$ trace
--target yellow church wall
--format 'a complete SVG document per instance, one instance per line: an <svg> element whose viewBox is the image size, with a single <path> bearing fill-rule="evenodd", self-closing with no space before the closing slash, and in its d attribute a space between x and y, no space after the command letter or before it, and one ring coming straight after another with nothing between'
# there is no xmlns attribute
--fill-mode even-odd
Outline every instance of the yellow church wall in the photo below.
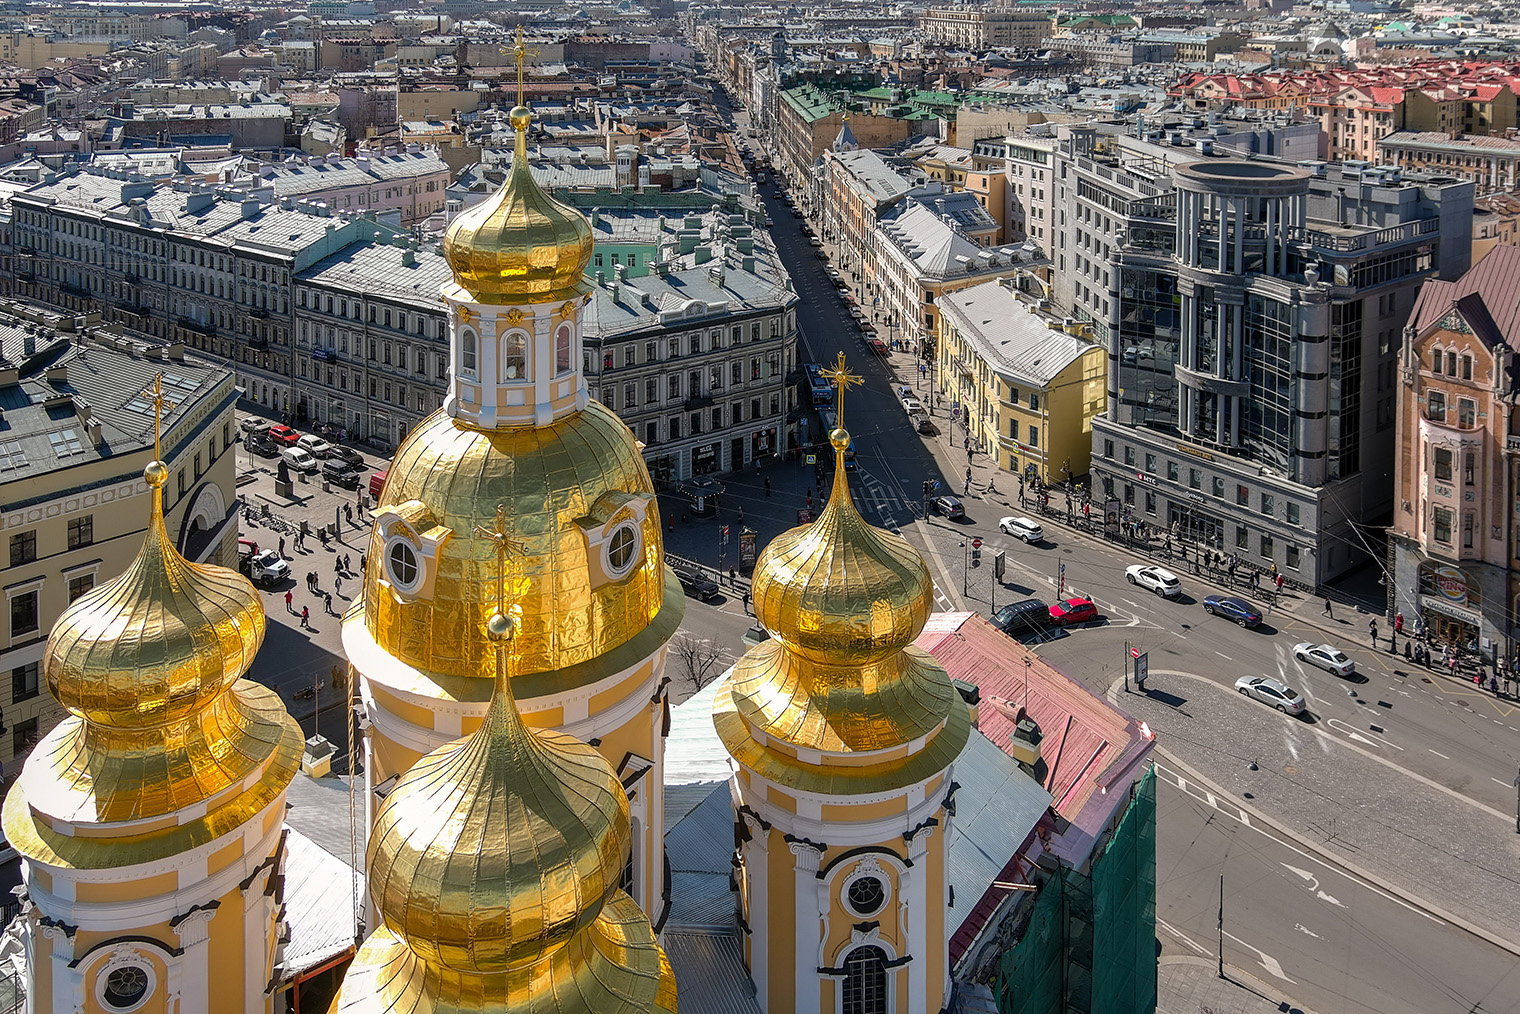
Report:
<svg viewBox="0 0 1520 1014"><path fill-rule="evenodd" d="M396 716L420 728L434 729L434 713L431 709L408 702L391 693L377 681L371 680L368 684L368 689L376 704L382 711ZM474 725L480 724L477 718Z"/></svg>
<svg viewBox="0 0 1520 1014"><path fill-rule="evenodd" d="M872 820L904 813L908 810L906 796L898 795L887 799L863 804L824 804L821 809L822 817L825 821L846 822Z"/></svg>
<svg viewBox="0 0 1520 1014"><path fill-rule="evenodd" d="M245 906L242 890L235 888L220 899L220 904L207 928L209 933L210 995L213 999L219 996L239 995L243 988L245 972ZM260 969L261 979L268 981L269 968ZM271 932L272 926L260 927L265 934ZM265 953L272 951L266 943Z"/></svg>
<svg viewBox="0 0 1520 1014"><path fill-rule="evenodd" d="M376 784L393 774L405 772L421 758L420 753L393 741L372 729L371 748L376 771L375 776Z"/></svg>
<svg viewBox="0 0 1520 1014"><path fill-rule="evenodd" d="M649 679L654 659L648 659L634 670L628 677L617 684L593 695L589 702L589 713L595 715L603 712L622 701Z"/></svg>
<svg viewBox="0 0 1520 1014"><path fill-rule="evenodd" d="M32 1002L32 1010L39 1012L54 1010L53 987L51 979L51 971L55 966L52 956L55 943L50 936L38 930L37 922L41 917L41 912L34 909L31 915L32 923L33 957L32 966L33 978L30 984L30 993L29 998Z"/></svg>
<svg viewBox="0 0 1520 1014"><path fill-rule="evenodd" d="M242 859L246 847L241 839L230 843L210 855L207 859L207 875L213 874Z"/></svg>
<svg viewBox="0 0 1520 1014"><path fill-rule="evenodd" d="M50 872L39 864L33 864L30 868L31 878L36 885L49 893L53 893L53 878Z"/></svg>
<svg viewBox="0 0 1520 1014"><path fill-rule="evenodd" d="M767 835L767 854L769 861L766 882L767 919L770 927L768 971L769 986L767 1014L792 1014L795 1010L795 976L798 972L791 960L791 949L794 945L794 934L787 929L796 925L794 858L782 832L773 828Z"/></svg>
<svg viewBox="0 0 1520 1014"><path fill-rule="evenodd" d="M155 876L127 881L105 882L76 881L74 886L76 901L89 903L130 901L163 894L172 894L178 887L178 875L171 871Z"/></svg>
<svg viewBox="0 0 1520 1014"><path fill-rule="evenodd" d="M880 922L878 932L881 939L888 942L898 955L905 951L903 931L897 914L900 910L902 895L897 873L885 860L880 864L890 887L890 901L886 908L870 919L863 919L850 912L844 905L844 882L856 859L852 857L843 861L844 868L833 877L830 884L830 915L822 955L825 963L837 961L842 957L842 950L851 939L851 931L856 924L874 920ZM851 850L834 849L822 859L820 866L825 869L833 859ZM889 848L884 848L883 852L897 853Z"/></svg>
<svg viewBox="0 0 1520 1014"><path fill-rule="evenodd" d="M774 785L766 787L765 796L766 802L780 809L792 814L797 814L797 804L795 798Z"/></svg>

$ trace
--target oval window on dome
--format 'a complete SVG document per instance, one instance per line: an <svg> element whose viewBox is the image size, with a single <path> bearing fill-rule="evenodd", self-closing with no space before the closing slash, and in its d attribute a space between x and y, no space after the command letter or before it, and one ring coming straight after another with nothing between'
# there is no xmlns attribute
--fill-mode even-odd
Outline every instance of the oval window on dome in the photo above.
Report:
<svg viewBox="0 0 1520 1014"><path fill-rule="evenodd" d="M524 379L526 359L526 336L522 331L509 332L502 340L501 349L501 381L511 381Z"/></svg>
<svg viewBox="0 0 1520 1014"><path fill-rule="evenodd" d="M410 592L416 589L420 583L422 575L415 547L405 537L395 537L390 540L385 549L384 563L387 576L393 585L402 592Z"/></svg>
<svg viewBox="0 0 1520 1014"><path fill-rule="evenodd" d="M634 567L639 555L640 532L635 524L625 524L618 527L606 541L604 565L609 575L616 578L626 575Z"/></svg>

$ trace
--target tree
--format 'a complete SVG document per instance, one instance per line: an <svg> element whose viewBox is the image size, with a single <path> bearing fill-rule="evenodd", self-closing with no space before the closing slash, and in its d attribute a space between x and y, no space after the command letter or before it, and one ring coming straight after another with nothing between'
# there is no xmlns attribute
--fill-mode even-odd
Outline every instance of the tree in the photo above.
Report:
<svg viewBox="0 0 1520 1014"><path fill-rule="evenodd" d="M729 649L706 638L695 637L682 629L670 642L668 658L676 691L672 694L672 703L678 703L692 696L720 675L732 658Z"/></svg>

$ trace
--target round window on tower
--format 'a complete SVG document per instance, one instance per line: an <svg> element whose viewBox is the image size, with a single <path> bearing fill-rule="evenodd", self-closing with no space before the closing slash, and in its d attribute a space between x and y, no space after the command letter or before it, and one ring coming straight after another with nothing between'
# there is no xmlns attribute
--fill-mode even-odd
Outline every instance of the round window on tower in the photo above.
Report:
<svg viewBox="0 0 1520 1014"><path fill-rule="evenodd" d="M102 1005L107 1010L123 1013L138 1010L146 1001L152 992L153 980L152 970L145 965L134 963L118 965L106 972L98 995Z"/></svg>
<svg viewBox="0 0 1520 1014"><path fill-rule="evenodd" d="M870 916L877 913L884 907L887 896L886 884L881 878L873 875L864 875L852 879L848 884L846 890L846 899L851 910L859 916Z"/></svg>
<svg viewBox="0 0 1520 1014"><path fill-rule="evenodd" d="M390 539L385 548L384 563L387 576L394 587L405 594L416 590L420 583L422 575L415 547L407 538L398 536Z"/></svg>
<svg viewBox="0 0 1520 1014"><path fill-rule="evenodd" d="M634 523L620 525L605 543L605 555L604 566L609 575L615 578L621 578L633 568L639 557L640 539L640 531Z"/></svg>

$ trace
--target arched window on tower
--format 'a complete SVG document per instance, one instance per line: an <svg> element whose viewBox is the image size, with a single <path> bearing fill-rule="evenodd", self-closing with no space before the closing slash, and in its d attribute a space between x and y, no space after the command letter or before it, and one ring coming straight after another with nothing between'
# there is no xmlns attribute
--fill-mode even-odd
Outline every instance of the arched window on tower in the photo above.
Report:
<svg viewBox="0 0 1520 1014"><path fill-rule="evenodd" d="M520 380L524 378L526 350L525 335L518 330L509 333L502 339L501 354L501 380L505 381Z"/></svg>
<svg viewBox="0 0 1520 1014"><path fill-rule="evenodd" d="M556 375L560 375L570 372L572 368L572 352L573 338L572 329L569 322L561 325L556 333L555 360Z"/></svg>
<svg viewBox="0 0 1520 1014"><path fill-rule="evenodd" d="M844 960L845 977L843 987L842 1014L887 1014L887 973L885 952L877 946L863 946L851 951Z"/></svg>
<svg viewBox="0 0 1520 1014"><path fill-rule="evenodd" d="M477 377L477 338L473 329L465 328L460 331L460 368L463 375L472 378Z"/></svg>

